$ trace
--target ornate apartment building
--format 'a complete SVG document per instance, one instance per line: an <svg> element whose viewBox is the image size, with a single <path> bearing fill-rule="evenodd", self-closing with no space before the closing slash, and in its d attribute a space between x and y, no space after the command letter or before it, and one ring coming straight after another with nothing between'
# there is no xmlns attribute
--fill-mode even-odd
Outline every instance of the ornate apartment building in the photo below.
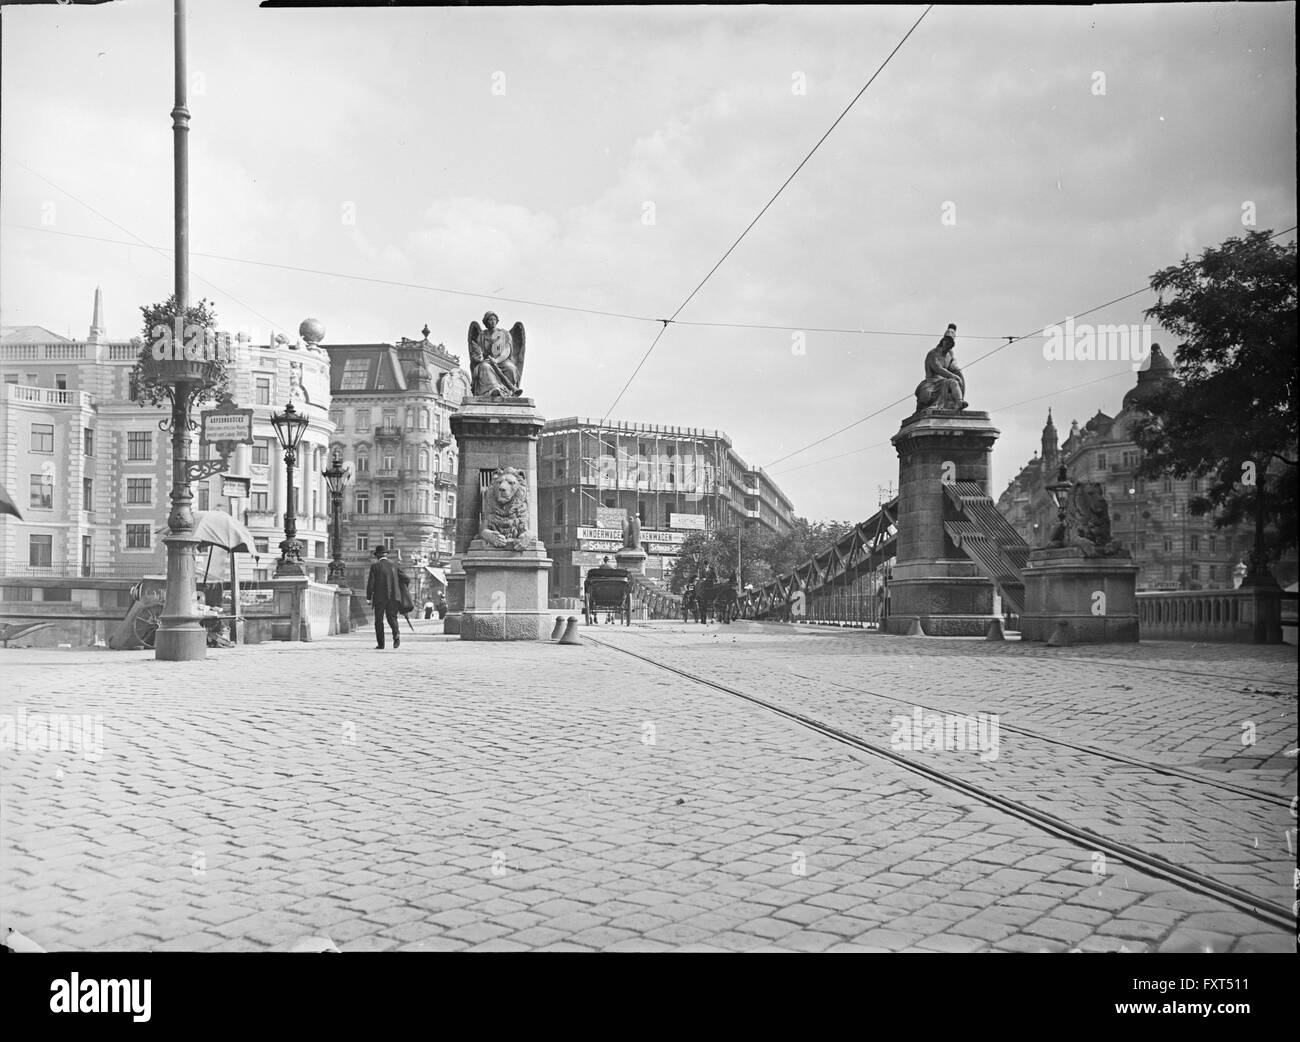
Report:
<svg viewBox="0 0 1300 1042"><path fill-rule="evenodd" d="M24 518L0 517L0 575L60 577L164 575L164 535L171 483L171 437L159 428L163 408L143 407L131 398L130 376L139 348L128 340L110 340L103 323L102 295L96 290L92 322L87 338L75 341L39 326L7 327L0 333L0 372L5 388L0 403L0 481L13 497ZM254 409L254 444L236 449L228 474L249 478L249 497L231 498L221 475L194 484L194 510L225 510L245 519L258 544L259 558L250 578L270 578L281 538L287 498L286 472L269 417L291 401L311 422L302 442L295 479L299 538L305 542L308 571L323 579L328 565L328 495L322 475L332 431L329 416L329 357L317 347L279 335L266 345L253 345L247 336L238 337L232 391L236 404ZM208 458L195 434L189 451L193 458Z"/></svg>
<svg viewBox="0 0 1300 1042"><path fill-rule="evenodd" d="M1142 454L1129 435L1129 425L1140 412L1144 396L1162 381L1172 379L1172 362L1154 345L1150 361L1123 399L1121 410L1113 418L1100 410L1081 427L1076 420L1061 444L1050 410L1042 434L1041 451L1021 469L999 498L997 507L1032 547L1044 544L1057 517L1057 509L1045 486L1055 480L1062 463L1071 482L1096 481L1104 485L1112 523L1112 535L1129 550L1141 568L1137 583L1140 590L1233 588L1245 570L1240 564L1254 543L1251 525L1217 529L1210 515L1194 517L1187 504L1202 491L1201 479L1168 477L1145 480L1134 476Z"/></svg>
<svg viewBox="0 0 1300 1042"><path fill-rule="evenodd" d="M448 419L469 392L469 377L460 367L459 358L440 344L431 343L427 325L420 340L403 339L397 343L338 345L327 347L330 362L332 434L329 453L339 452L351 472L343 514L344 557L353 588L363 588L373 547L382 544L399 553L403 565L428 569L423 574L443 585L442 567L453 553L456 509L457 450Z"/></svg>

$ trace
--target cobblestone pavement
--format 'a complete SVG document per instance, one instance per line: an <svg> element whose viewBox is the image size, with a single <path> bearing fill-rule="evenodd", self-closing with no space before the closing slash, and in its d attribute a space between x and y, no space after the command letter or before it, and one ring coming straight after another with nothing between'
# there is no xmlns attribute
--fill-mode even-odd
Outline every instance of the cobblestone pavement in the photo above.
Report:
<svg viewBox="0 0 1300 1042"><path fill-rule="evenodd" d="M14 927L50 950L268 950L325 934L345 951L477 949L670 950L1294 950L1289 932L1083 849L975 800L736 699L597 645L475 644L444 637L422 620L397 651L376 652L364 633L305 645L273 644L211 652L203 664L156 663L149 653L0 650L0 727L10 722L0 761L0 928ZM867 725L886 701L844 689L861 687L959 711L998 710L1003 721L1186 766L1251 787L1294 793L1294 761L1275 754L1295 744L1295 650L1150 645L1098 655L1072 648L1069 664L1023 647L743 623L721 629L657 624L590 632L762 696ZM1128 769L1069 787L1088 759L1077 751L1003 732L998 760L941 754L1013 789L1073 801L1072 819L1107 830L1140 826L1141 815L1112 820ZM1205 787L1200 831L1187 837L1217 870L1246 865L1240 885L1261 886L1290 819L1284 806L1215 839L1251 802ZM102 717L102 751L44 747L42 727L53 713ZM1150 818L1181 827L1192 783L1178 778ZM1228 749L1245 719L1256 723L1256 746ZM1267 854L1241 857L1242 835L1253 830Z"/></svg>

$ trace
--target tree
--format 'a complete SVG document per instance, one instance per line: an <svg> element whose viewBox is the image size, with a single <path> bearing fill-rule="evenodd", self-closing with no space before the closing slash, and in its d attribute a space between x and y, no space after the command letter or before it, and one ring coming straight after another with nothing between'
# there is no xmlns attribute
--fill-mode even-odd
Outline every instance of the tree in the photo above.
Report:
<svg viewBox="0 0 1300 1042"><path fill-rule="evenodd" d="M813 522L796 516L791 527L778 535L758 525L745 528L740 540L741 576L744 583L758 587L781 575L789 575L794 569L831 546L851 530L854 525L837 521ZM737 558L737 529L732 527L707 532L692 532L684 541L670 575L670 589L679 594L689 580L711 565L721 578L735 573Z"/></svg>
<svg viewBox="0 0 1300 1042"><path fill-rule="evenodd" d="M1267 562L1296 544L1297 336L1296 243L1274 244L1272 232L1256 231L1205 250L1200 257L1155 272L1150 281L1159 299L1145 314L1184 340L1175 352L1175 378L1160 385L1142 402L1148 413L1133 424L1132 435L1144 454L1138 475L1210 478L1207 491L1188 503L1193 516L1216 512L1216 526L1230 526L1250 517L1256 524L1248 584L1271 585Z"/></svg>

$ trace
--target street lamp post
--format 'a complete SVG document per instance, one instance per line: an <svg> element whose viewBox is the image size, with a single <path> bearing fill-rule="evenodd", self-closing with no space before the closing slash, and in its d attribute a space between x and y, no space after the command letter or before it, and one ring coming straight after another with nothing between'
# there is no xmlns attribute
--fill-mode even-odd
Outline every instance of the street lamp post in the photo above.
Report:
<svg viewBox="0 0 1300 1042"><path fill-rule="evenodd" d="M194 390L202 378L196 367L171 357L160 365L160 376L171 381L172 417L163 423L170 426L172 458L171 508L168 519L169 537L163 540L167 548L167 577L165 601L155 641L155 657L161 661L198 661L206 657L206 631L200 626L195 608L196 553L197 543L193 538L192 496L187 456L190 428L190 407ZM186 95L187 80L184 0L174 0L174 106L172 110L174 175L174 252L176 345L183 344L188 305L188 148L189 114Z"/></svg>
<svg viewBox="0 0 1300 1042"><path fill-rule="evenodd" d="M297 540L296 525L296 500L293 475L297 457L297 448L309 423L308 419L296 411L292 403L287 403L285 412L271 416L271 422L284 453L287 478L287 505L284 524L285 539L279 544L282 552L276 564L275 577L305 576L306 572L301 560L302 544Z"/></svg>
<svg viewBox="0 0 1300 1042"><path fill-rule="evenodd" d="M344 488L347 482L347 472L338 453L334 454L331 465L322 472L328 487L331 498L332 512L332 559L328 570L327 581L336 585L346 585L346 570L342 557L341 508Z"/></svg>

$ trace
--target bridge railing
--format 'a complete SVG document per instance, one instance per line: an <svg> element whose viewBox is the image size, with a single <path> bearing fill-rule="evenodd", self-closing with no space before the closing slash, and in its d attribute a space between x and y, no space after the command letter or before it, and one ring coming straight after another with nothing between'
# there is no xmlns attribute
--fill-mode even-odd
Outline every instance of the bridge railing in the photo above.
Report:
<svg viewBox="0 0 1300 1042"><path fill-rule="evenodd" d="M1253 640L1256 618L1261 616L1271 628L1278 628L1285 618L1294 626L1296 607L1296 593L1242 587L1237 589L1186 591L1144 591L1137 594L1139 632L1142 639L1195 640L1211 642L1249 642Z"/></svg>

